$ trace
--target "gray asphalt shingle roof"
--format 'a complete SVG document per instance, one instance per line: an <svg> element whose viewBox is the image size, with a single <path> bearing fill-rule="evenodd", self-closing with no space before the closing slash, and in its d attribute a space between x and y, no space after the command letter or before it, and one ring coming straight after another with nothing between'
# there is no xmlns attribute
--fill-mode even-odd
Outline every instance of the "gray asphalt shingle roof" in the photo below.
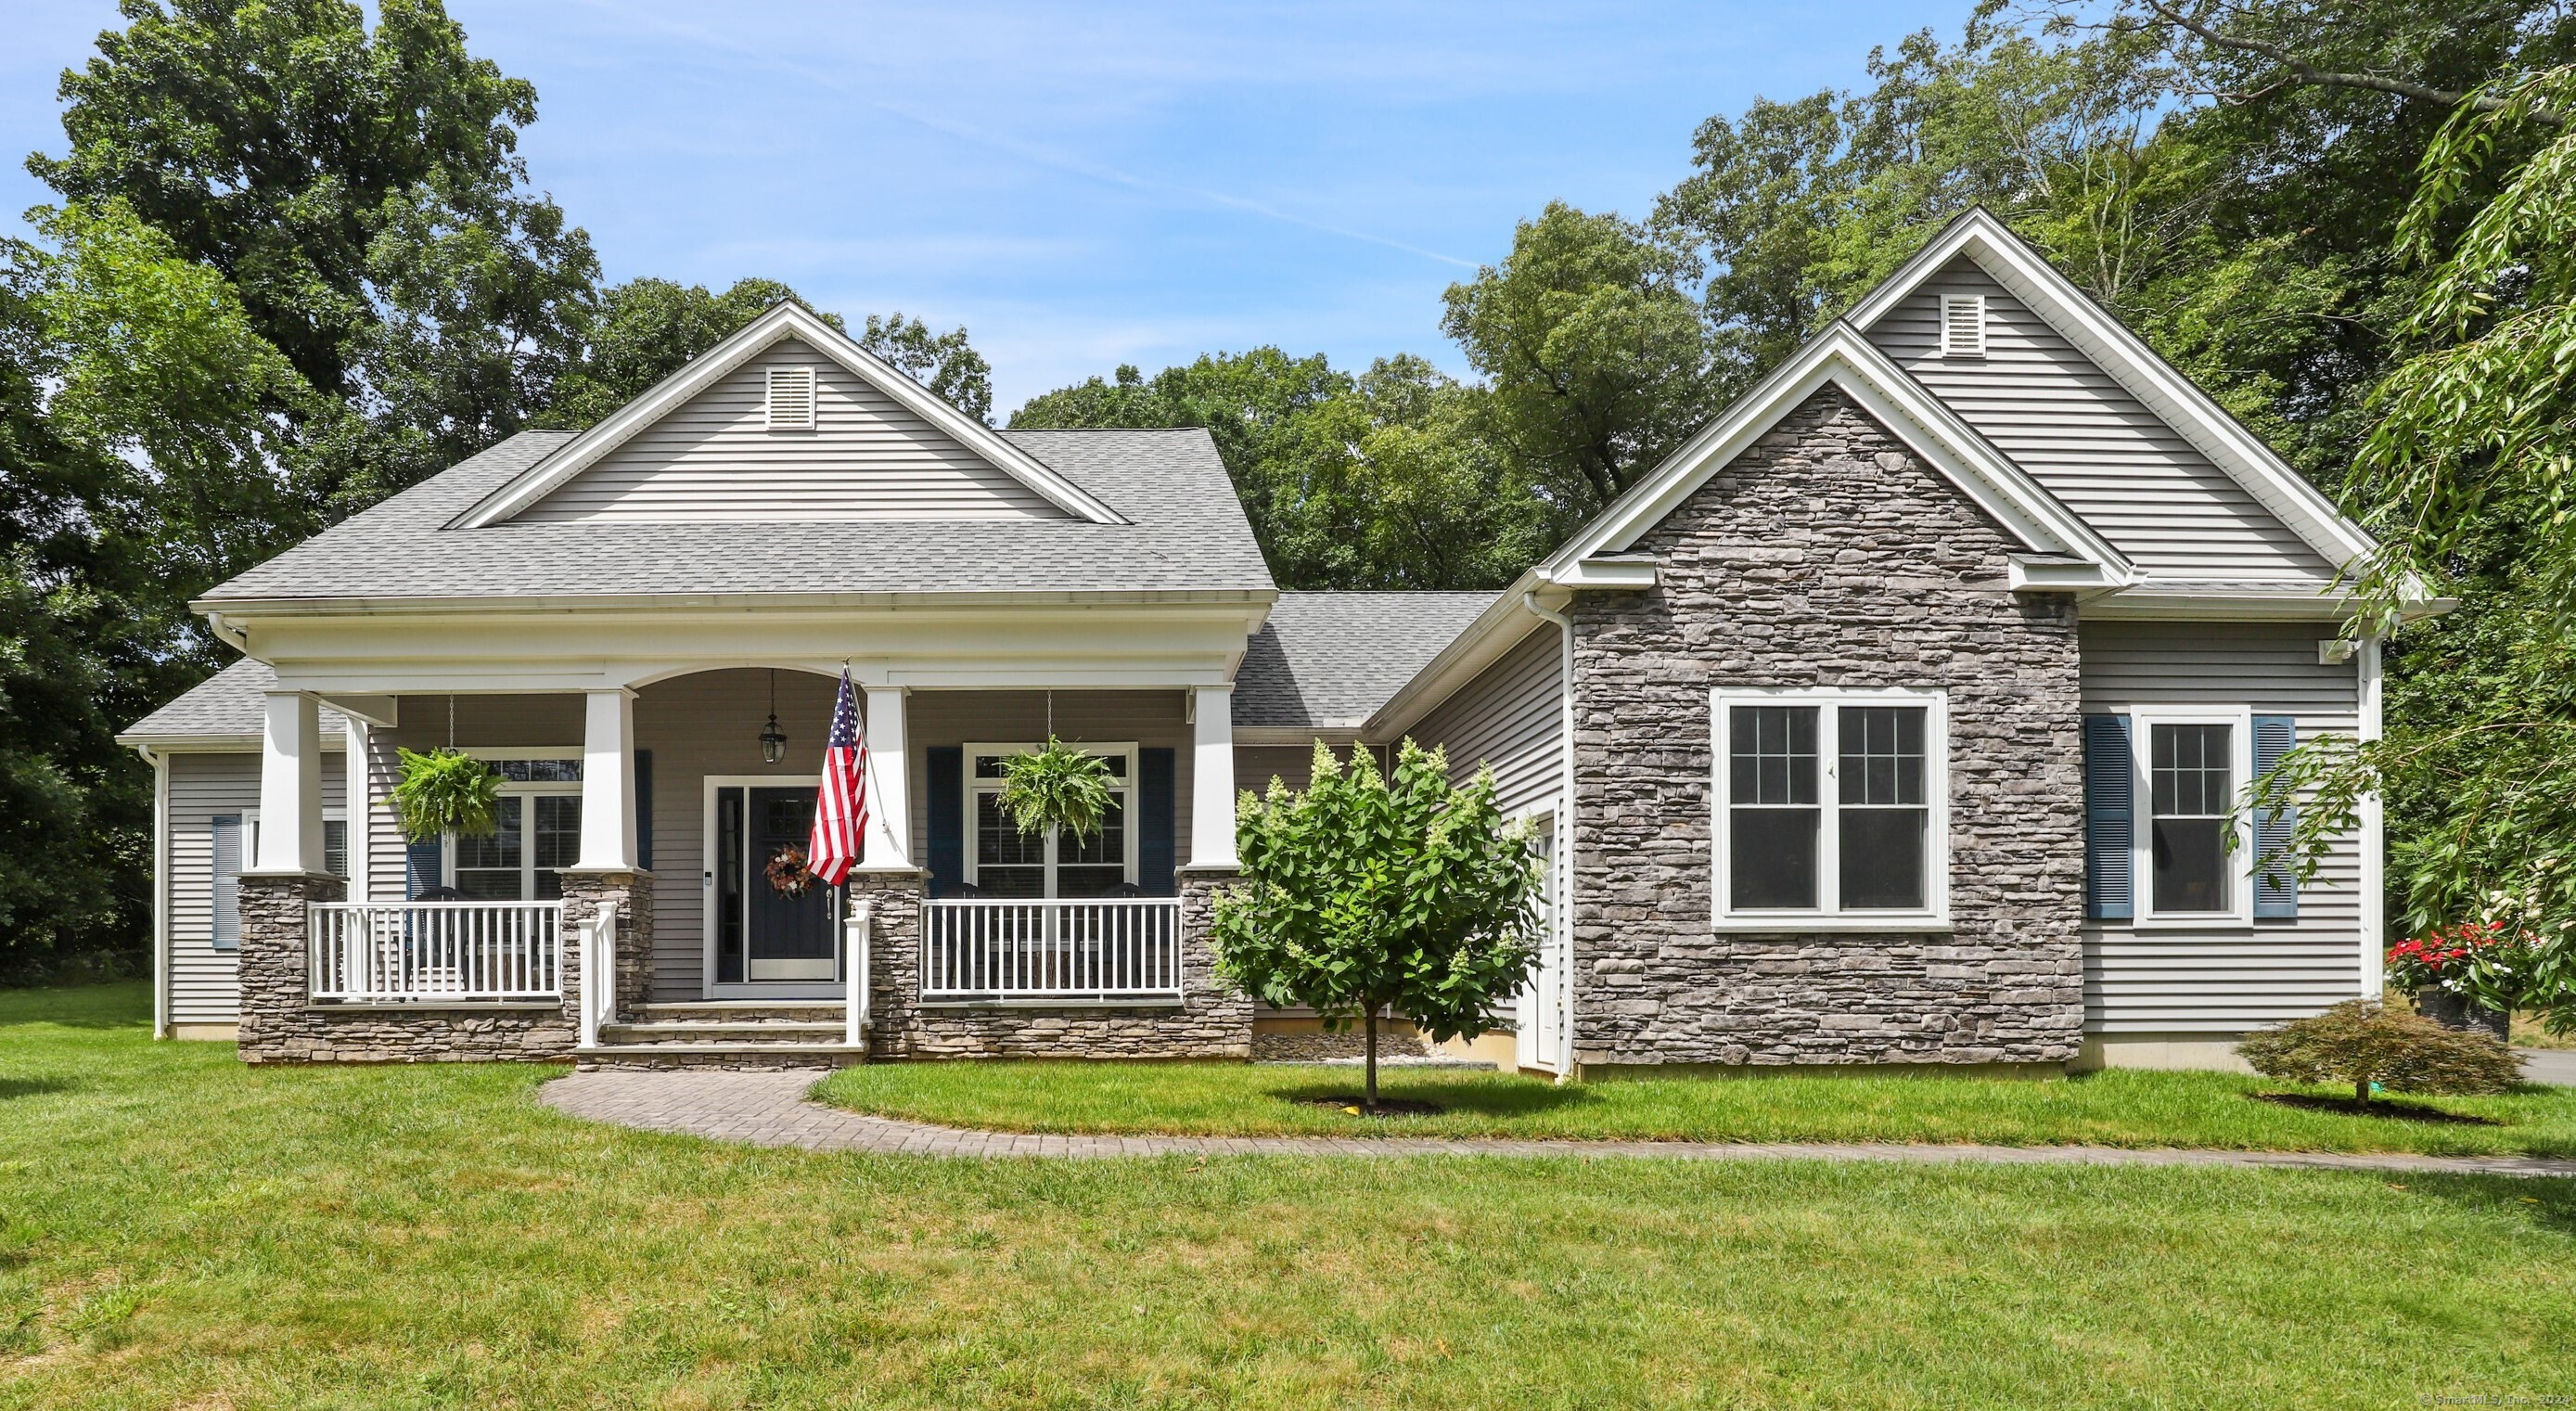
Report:
<svg viewBox="0 0 2576 1411"><path fill-rule="evenodd" d="M522 432L211 590L208 601L289 598L436 598L523 595L1271 590L1274 586L1225 469L1204 430L1008 431L999 433L1134 522L1109 526L1071 519L708 524L510 523L479 529L447 529L446 523L571 439L568 432Z"/></svg>
<svg viewBox="0 0 2576 1411"><path fill-rule="evenodd" d="M278 684L274 672L266 663L245 657L166 704L123 732L118 738L132 740L259 735L264 727L264 695ZM341 713L324 706L320 711L322 734L335 736L346 732Z"/></svg>
<svg viewBox="0 0 2576 1411"><path fill-rule="evenodd" d="M1308 728L1358 725L1402 687L1494 600L1495 593L1415 592L1282 592L1263 628L1249 640L1231 700L1235 726Z"/></svg>

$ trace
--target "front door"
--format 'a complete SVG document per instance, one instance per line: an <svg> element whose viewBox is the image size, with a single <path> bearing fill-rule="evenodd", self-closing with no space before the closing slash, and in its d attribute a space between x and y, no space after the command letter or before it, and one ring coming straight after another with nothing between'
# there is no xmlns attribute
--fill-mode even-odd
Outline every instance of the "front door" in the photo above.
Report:
<svg viewBox="0 0 2576 1411"><path fill-rule="evenodd" d="M801 893L784 892L770 880L771 863L787 850L801 857L810 833L816 791L811 787L728 786L717 789L719 982L832 982L837 976L835 891L809 877Z"/></svg>

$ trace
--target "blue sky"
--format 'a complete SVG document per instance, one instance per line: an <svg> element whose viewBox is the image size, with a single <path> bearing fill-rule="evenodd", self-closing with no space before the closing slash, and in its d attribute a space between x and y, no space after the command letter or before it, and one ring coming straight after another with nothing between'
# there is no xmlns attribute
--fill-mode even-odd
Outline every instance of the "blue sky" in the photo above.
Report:
<svg viewBox="0 0 2576 1411"><path fill-rule="evenodd" d="M1868 49L1928 24L1955 33L1966 0L1849 0L1845 3L1563 4L839 4L768 0L448 0L476 52L537 84L542 110L524 145L532 179L590 231L610 279L653 274L720 286L753 273L788 281L820 306L854 316L896 309L969 330L996 370L996 408L1126 361L1150 370L1209 351L1271 343L1353 364L1407 350L1465 371L1437 326L1441 290L1507 250L1513 223L1555 199L1637 215L1687 168L1690 132L1709 114L1864 79ZM53 81L115 17L113 0L15 0L0 57L0 229L49 194L18 167L20 153L62 148Z"/></svg>

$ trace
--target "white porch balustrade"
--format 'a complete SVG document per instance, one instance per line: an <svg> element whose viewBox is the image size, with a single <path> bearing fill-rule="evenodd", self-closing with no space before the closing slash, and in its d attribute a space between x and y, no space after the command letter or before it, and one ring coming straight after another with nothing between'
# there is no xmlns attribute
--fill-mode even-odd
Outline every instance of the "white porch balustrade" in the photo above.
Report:
<svg viewBox="0 0 2576 1411"><path fill-rule="evenodd" d="M981 1001L1062 1004L1177 1001L1183 991L1178 898L1121 898L1073 900L1014 900L974 898L933 900L922 903L922 1000L932 1002Z"/></svg>
<svg viewBox="0 0 2576 1411"><path fill-rule="evenodd" d="M464 1003L549 1000L562 998L561 902L407 902L312 904L308 909L308 986L311 999L322 1002L383 1003L417 1002Z"/></svg>

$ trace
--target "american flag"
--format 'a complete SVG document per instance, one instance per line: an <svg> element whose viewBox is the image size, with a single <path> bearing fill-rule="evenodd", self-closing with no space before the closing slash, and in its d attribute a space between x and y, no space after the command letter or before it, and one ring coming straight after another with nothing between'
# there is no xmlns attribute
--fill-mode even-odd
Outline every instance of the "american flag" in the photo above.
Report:
<svg viewBox="0 0 2576 1411"><path fill-rule="evenodd" d="M863 840L869 818L866 782L868 760L866 744L850 676L846 667L842 673L824 760L823 775L807 849L808 871L828 885L840 885L862 857Z"/></svg>

